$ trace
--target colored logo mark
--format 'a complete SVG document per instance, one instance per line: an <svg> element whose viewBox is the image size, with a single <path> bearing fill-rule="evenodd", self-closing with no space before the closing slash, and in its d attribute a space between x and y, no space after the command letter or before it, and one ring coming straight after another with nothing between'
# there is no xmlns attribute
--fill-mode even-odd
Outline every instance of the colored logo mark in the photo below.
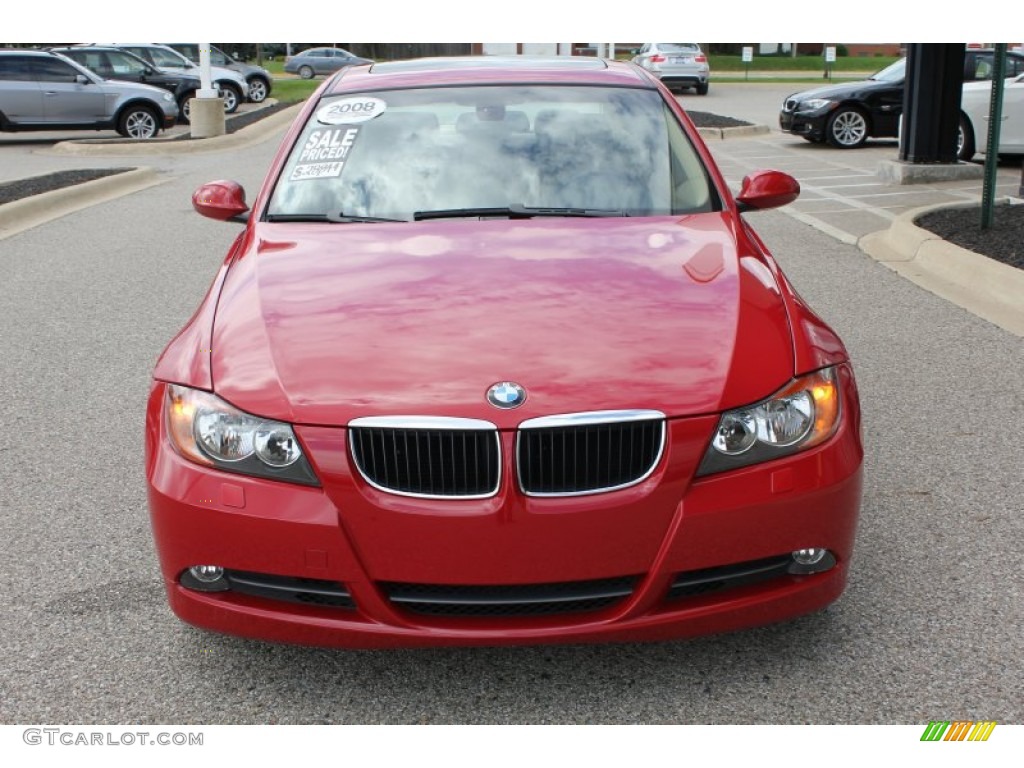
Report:
<svg viewBox="0 0 1024 768"><path fill-rule="evenodd" d="M930 721L920 740L925 741L987 741L992 732L997 724L995 721Z"/></svg>

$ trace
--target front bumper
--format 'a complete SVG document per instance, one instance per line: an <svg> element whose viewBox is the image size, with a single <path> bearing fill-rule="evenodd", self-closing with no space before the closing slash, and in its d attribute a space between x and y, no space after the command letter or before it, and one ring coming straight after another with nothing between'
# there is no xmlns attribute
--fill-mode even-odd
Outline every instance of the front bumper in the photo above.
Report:
<svg viewBox="0 0 1024 768"><path fill-rule="evenodd" d="M784 110L779 113L779 121L780 129L785 132L818 140L824 139L828 113L788 112Z"/></svg>
<svg viewBox="0 0 1024 768"><path fill-rule="evenodd" d="M510 482L491 500L426 502L394 498L366 486L347 463L345 429L296 427L323 484L319 489L217 472L185 461L169 446L162 424L163 384L153 387L147 421L147 470L152 527L171 608L182 620L211 630L274 641L349 648L661 640L727 631L781 621L822 608L838 598L845 586L861 497L861 451L855 384L844 375L844 420L834 438L810 452L691 482L693 462L680 457L710 436L716 417L672 420L668 447L656 473L635 488L569 499L532 499L521 496ZM630 577L631 590L619 599L587 611L534 615L425 615L394 599L393 582L417 585L473 585L468 590L498 590ZM181 574L198 564L215 564L242 574L271 574L314 586L332 582L351 597L351 605L324 605L237 591L204 593L181 586ZM812 575L775 574L771 579L669 596L680 575L773 558L806 547L827 547L838 562L830 570ZM624 511L631 524L616 531L613 523Z"/></svg>

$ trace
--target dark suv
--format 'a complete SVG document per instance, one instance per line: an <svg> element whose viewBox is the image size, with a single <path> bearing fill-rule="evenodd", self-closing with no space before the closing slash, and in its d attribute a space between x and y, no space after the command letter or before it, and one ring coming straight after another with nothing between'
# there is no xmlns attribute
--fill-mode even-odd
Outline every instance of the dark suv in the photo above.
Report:
<svg viewBox="0 0 1024 768"><path fill-rule="evenodd" d="M249 85L248 102L259 103L263 101L270 95L272 88L272 77L268 70L261 67L238 61L220 49L211 45L211 65L233 70L241 74ZM171 43L166 44L198 65L199 61L199 43Z"/></svg>
<svg viewBox="0 0 1024 768"><path fill-rule="evenodd" d="M70 59L53 52L26 50L1 50L0 55L0 130L12 132L73 129L116 130L124 136L134 138L150 138L175 124L178 114L178 107L173 95L165 90L148 85L103 79Z"/></svg>
<svg viewBox="0 0 1024 768"><path fill-rule="evenodd" d="M199 78L177 71L168 71L157 68L133 54L116 48L97 46L89 47L80 46L67 48L50 49L75 61L106 80L115 80L142 83L162 88L171 92L174 96L179 108L179 116L184 123L189 122L190 108L189 102L196 94L201 82Z"/></svg>

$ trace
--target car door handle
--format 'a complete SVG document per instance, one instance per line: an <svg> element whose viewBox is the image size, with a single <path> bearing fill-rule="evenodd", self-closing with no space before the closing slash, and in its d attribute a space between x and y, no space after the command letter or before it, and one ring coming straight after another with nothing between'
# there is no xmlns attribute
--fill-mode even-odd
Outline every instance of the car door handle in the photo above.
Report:
<svg viewBox="0 0 1024 768"><path fill-rule="evenodd" d="M59 92L55 91L46 91L45 90L44 95L49 96L57 96Z"/></svg>

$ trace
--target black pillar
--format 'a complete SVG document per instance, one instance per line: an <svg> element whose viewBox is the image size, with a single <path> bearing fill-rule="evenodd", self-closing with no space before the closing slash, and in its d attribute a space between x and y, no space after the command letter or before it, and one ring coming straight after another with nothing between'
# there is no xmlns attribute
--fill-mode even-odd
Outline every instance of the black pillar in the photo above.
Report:
<svg viewBox="0 0 1024 768"><path fill-rule="evenodd" d="M903 122L899 154L899 160L918 164L929 163L957 163L956 150L962 85L964 72L965 44L909 44L903 108Z"/></svg>

